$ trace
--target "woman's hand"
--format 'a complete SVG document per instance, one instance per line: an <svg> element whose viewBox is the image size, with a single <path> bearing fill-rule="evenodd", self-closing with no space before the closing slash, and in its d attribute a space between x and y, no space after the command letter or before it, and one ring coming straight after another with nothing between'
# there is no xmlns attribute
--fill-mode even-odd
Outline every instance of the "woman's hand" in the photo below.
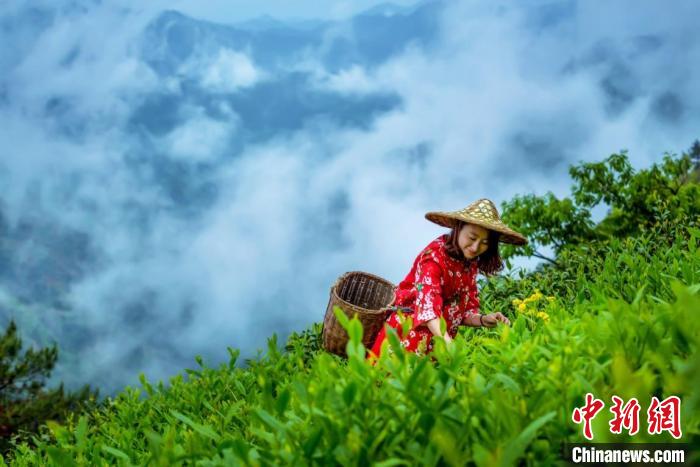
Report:
<svg viewBox="0 0 700 467"><path fill-rule="evenodd" d="M481 320L480 321L483 327L491 328L496 327L499 321L507 325L510 325L510 321L500 312L495 312L497 313L492 313L481 316Z"/></svg>
<svg viewBox="0 0 700 467"><path fill-rule="evenodd" d="M448 332L445 332L444 335L441 336L440 330L440 318L436 318L426 322L426 325L431 332L435 336L439 336L443 337L443 338L448 345L454 341Z"/></svg>

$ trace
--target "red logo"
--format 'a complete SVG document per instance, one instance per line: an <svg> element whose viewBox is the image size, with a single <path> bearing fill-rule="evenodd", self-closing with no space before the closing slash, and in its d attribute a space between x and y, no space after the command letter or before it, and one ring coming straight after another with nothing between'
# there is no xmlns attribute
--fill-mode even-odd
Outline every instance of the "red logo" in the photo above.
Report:
<svg viewBox="0 0 700 467"><path fill-rule="evenodd" d="M660 434L667 430L676 440L682 437L680 417L680 411L681 399L676 396L670 396L661 401L656 397L652 397L647 413L647 432L652 435ZM623 399L613 394L612 398L613 404L610 408L613 417L609 422L610 433L621 434L623 429L627 431L630 436L637 434L640 428L639 417L641 406L636 398L632 398L625 403ZM585 406L573 408L572 421L577 424L583 423L583 436L592 441L594 436L591 427L591 421L605 406L603 401L594 397L590 392L585 395Z"/></svg>
<svg viewBox="0 0 700 467"><path fill-rule="evenodd" d="M639 416L640 406L638 400L635 398L630 399L623 407L623 400L617 396L613 395L612 398L614 404L609 410L614 414L614 418L609 423L611 433L618 434L622 433L622 428L626 429L630 435L635 435L639 430Z"/></svg>
<svg viewBox="0 0 700 467"><path fill-rule="evenodd" d="M675 439L679 439L682 434L680 424L680 399L676 396L671 396L660 402L655 396L652 398L650 406L647 412L648 418L648 434L659 434L667 430Z"/></svg>
<svg viewBox="0 0 700 467"><path fill-rule="evenodd" d="M590 422L604 406L603 401L595 398L591 393L586 393L586 405L581 408L575 408L572 414L572 420L579 425L583 420L584 424L584 428L583 431L584 435L587 439L592 440L593 436Z"/></svg>

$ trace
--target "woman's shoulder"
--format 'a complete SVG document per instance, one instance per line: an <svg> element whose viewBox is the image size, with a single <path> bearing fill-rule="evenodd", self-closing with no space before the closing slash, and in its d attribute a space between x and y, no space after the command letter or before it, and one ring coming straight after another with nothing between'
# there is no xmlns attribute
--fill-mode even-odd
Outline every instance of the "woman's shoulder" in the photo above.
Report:
<svg viewBox="0 0 700 467"><path fill-rule="evenodd" d="M448 254L446 247L449 240L449 234L443 234L431 241L422 251L417 258L417 262L428 260L436 261L443 269L458 271L463 274L466 273L475 275L478 271L477 262L473 261L465 262L454 258Z"/></svg>
<svg viewBox="0 0 700 467"><path fill-rule="evenodd" d="M446 234L441 235L430 242L419 254L417 260L420 261L431 259L440 264L443 264L445 259L447 255L445 250L446 240Z"/></svg>

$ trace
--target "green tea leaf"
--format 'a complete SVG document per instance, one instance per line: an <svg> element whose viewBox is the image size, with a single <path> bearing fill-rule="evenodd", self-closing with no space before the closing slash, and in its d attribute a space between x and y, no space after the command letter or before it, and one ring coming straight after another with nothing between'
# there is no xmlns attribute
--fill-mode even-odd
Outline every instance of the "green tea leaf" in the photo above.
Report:
<svg viewBox="0 0 700 467"><path fill-rule="evenodd" d="M101 446L102 451L103 451L112 455L118 458L128 462L131 462L129 457L127 454L120 450L116 448L111 447L104 445Z"/></svg>
<svg viewBox="0 0 700 467"><path fill-rule="evenodd" d="M343 328L347 331L349 331L350 324L350 320L348 317L345 313L343 309L336 305L333 307L333 311L336 318Z"/></svg>
<svg viewBox="0 0 700 467"><path fill-rule="evenodd" d="M348 384L344 389L342 395L343 400L346 406L350 406L354 400L355 396L357 393L357 384L353 381Z"/></svg>
<svg viewBox="0 0 700 467"><path fill-rule="evenodd" d="M46 449L47 454L53 463L54 464L61 467L72 467L76 465L76 464L69 452L65 450L58 447L52 446L48 446Z"/></svg>
<svg viewBox="0 0 700 467"><path fill-rule="evenodd" d="M183 414L172 409L170 412L172 416L184 423L201 435L211 439L217 442L220 440L220 437L211 427L199 424L195 422L190 418Z"/></svg>
<svg viewBox="0 0 700 467"><path fill-rule="evenodd" d="M506 443L505 446L504 454L499 465L506 466L514 465L516 460L522 458L526 448L532 441L537 434L539 429L555 417L556 413L554 410L541 416L532 422L520 433L512 440Z"/></svg>

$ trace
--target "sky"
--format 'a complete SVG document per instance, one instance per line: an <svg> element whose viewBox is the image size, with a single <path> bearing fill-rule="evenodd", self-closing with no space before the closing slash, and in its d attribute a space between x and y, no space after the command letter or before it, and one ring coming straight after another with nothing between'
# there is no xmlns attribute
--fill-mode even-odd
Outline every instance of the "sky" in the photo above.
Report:
<svg viewBox="0 0 700 467"><path fill-rule="evenodd" d="M268 16L284 21L344 20L378 6L390 4L398 6L412 6L416 4L416 0L394 0L390 2L371 0L327 0L322 3L323 7L319 8L320 3L316 0L248 0L244 1L218 0L210 0L205 2L189 0L180 0L169 4L171 8L195 18L216 22L231 23L240 22L264 16Z"/></svg>
<svg viewBox="0 0 700 467"><path fill-rule="evenodd" d="M53 377L74 387L88 382L108 393L137 383L140 371L152 379L166 379L193 365L196 354L212 365L227 359L226 347L239 348L248 359L275 333L282 338L322 320L332 283L344 272L360 269L400 283L420 249L445 230L425 220L427 211L459 209L484 196L499 204L518 194L569 194L568 166L583 161L597 161L624 149L637 169L661 160L665 152L680 153L700 136L700 34L697 30L699 3L546 1L505 2L443 1L397 2L330 2L321 10L310 1L140 3L95 1L0 2L0 53L0 301L0 325L15 318L28 345L59 344L60 360Z"/></svg>

